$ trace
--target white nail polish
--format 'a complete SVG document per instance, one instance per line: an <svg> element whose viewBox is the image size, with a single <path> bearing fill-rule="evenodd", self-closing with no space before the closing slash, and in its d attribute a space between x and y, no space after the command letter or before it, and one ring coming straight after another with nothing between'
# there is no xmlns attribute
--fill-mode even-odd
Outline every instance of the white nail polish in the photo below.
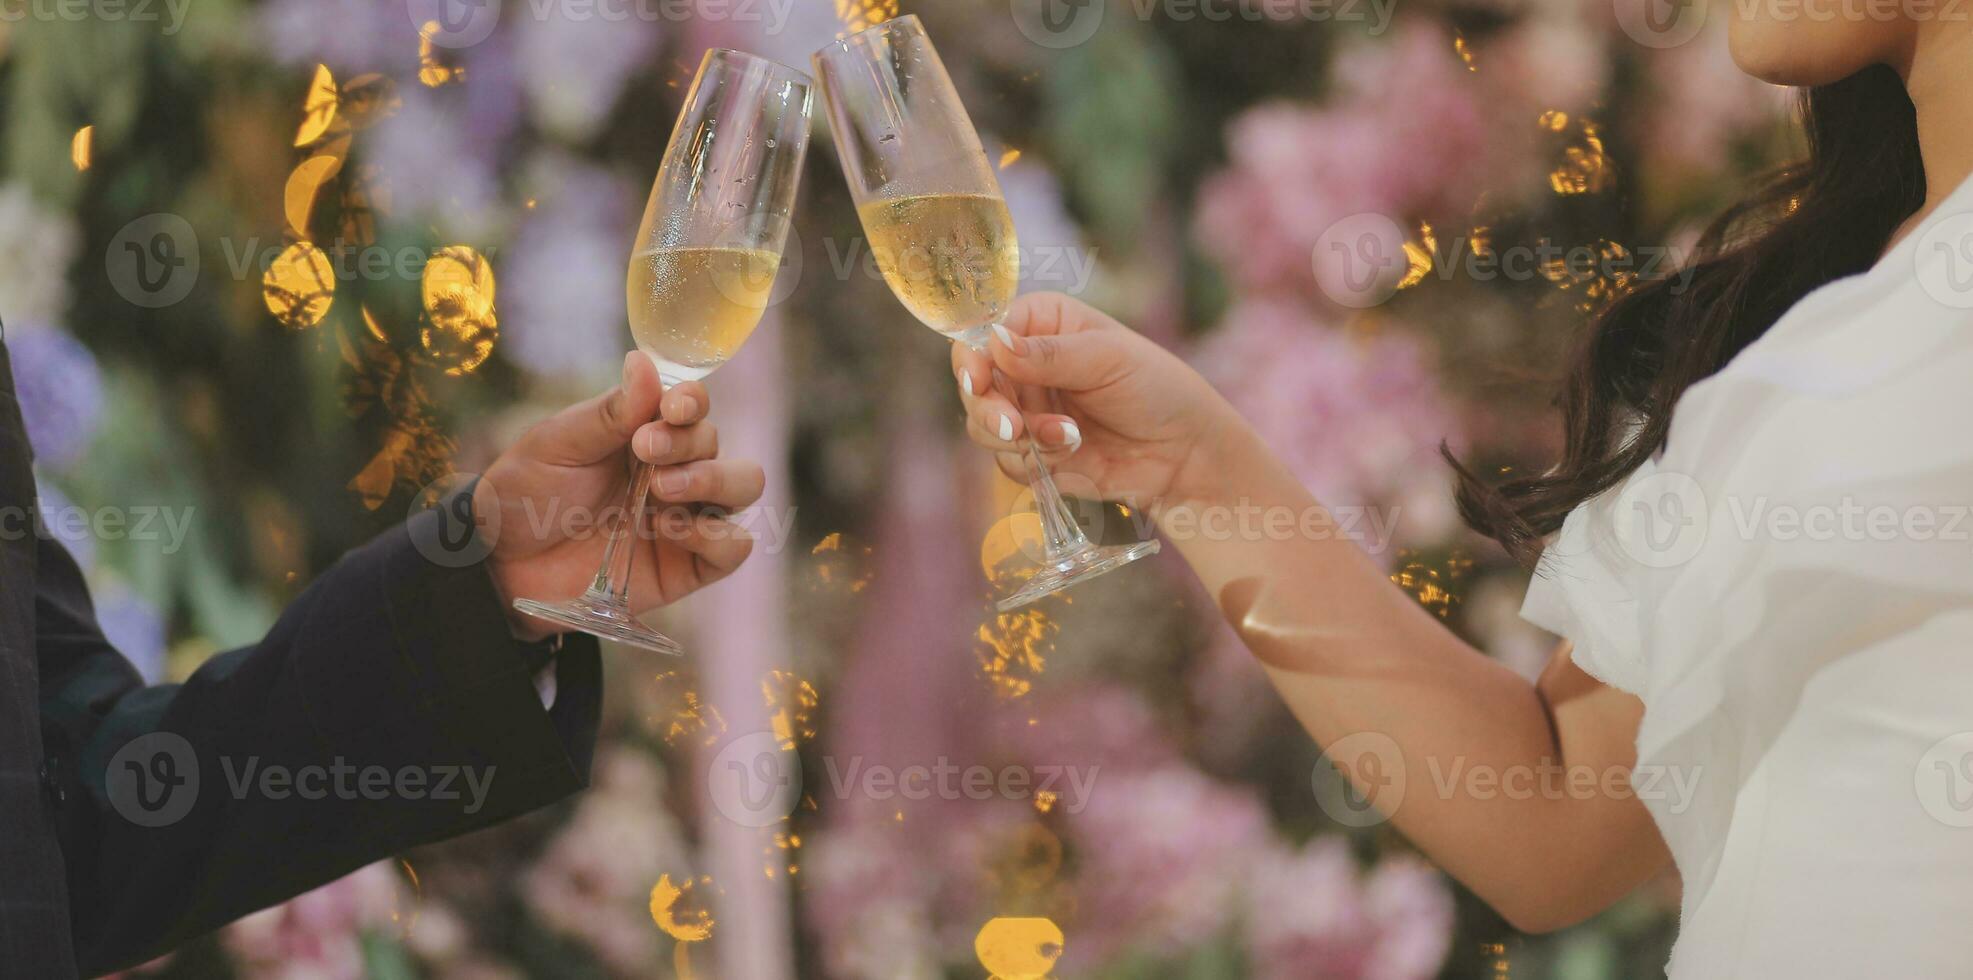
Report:
<svg viewBox="0 0 1973 980"><path fill-rule="evenodd" d="M992 329L995 334L1000 340L1002 344L1012 350L1014 341L1010 331L1002 325L997 323L992 325Z"/></svg>
<svg viewBox="0 0 1973 980"><path fill-rule="evenodd" d="M1073 448L1080 446L1082 438L1079 428L1074 422L1065 420L1062 424L1062 433L1063 443L1066 447Z"/></svg>
<svg viewBox="0 0 1973 980"><path fill-rule="evenodd" d="M968 395L974 394L973 384L968 370L962 369L960 375L960 381L963 391Z"/></svg>
<svg viewBox="0 0 1973 980"><path fill-rule="evenodd" d="M1010 417L1006 415L1001 415L999 421L998 433L999 437L1002 441L1011 441L1013 437L1013 425Z"/></svg>

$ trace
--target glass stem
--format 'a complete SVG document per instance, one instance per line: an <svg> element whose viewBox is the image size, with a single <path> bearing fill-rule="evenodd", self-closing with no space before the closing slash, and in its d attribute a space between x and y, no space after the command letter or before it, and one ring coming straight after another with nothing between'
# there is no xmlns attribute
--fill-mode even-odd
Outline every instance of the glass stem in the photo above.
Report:
<svg viewBox="0 0 1973 980"><path fill-rule="evenodd" d="M620 516L612 527L600 568L586 595L590 599L607 603L627 610L631 571L636 549L629 541L632 529L641 527L643 507L654 469L653 465L639 461L629 477L618 512Z"/></svg>
<svg viewBox="0 0 1973 980"><path fill-rule="evenodd" d="M1050 564L1060 563L1075 553L1091 547L1073 512L1066 503L1042 458L1038 445L1024 415L1022 444L1028 482L1043 533L1044 561ZM993 370L993 384L1018 411L1022 410L1015 388L997 366ZM975 350L987 352L987 343L983 340L967 344Z"/></svg>

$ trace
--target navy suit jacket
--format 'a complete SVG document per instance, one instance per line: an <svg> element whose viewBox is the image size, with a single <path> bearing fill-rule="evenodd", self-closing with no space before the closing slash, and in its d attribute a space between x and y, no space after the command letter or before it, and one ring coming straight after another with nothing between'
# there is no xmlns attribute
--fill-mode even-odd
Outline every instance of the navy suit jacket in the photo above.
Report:
<svg viewBox="0 0 1973 980"><path fill-rule="evenodd" d="M33 479L4 342L0 342L0 977L45 980L103 973L137 964L259 908L275 904L408 847L481 828L573 793L586 785L600 704L600 663L594 641L572 636L557 656L558 695L545 710L532 682L547 653L513 639L484 566L429 562L411 543L416 522L443 520L431 510L344 557L299 597L259 644L213 657L183 684L149 687L102 635L78 566L37 517ZM469 766L486 785L478 807L460 775ZM287 773L292 786L264 779L270 767ZM454 774L449 794L437 791L447 772Z"/></svg>

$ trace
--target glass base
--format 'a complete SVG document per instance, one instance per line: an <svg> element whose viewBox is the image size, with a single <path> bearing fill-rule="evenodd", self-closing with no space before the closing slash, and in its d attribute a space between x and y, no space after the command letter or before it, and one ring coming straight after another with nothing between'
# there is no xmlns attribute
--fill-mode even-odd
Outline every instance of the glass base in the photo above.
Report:
<svg viewBox="0 0 1973 980"><path fill-rule="evenodd" d="M1024 582L1018 590L995 603L1000 612L1008 612L1026 605L1046 596L1094 578L1139 559L1160 553L1161 545L1156 539L1125 546L1088 546L1049 566L1042 568Z"/></svg>
<svg viewBox="0 0 1973 980"><path fill-rule="evenodd" d="M610 600L608 596L590 593L565 602L549 603L524 598L513 601L514 608L526 614L605 639L659 653L682 655L684 650L678 643L639 622L623 607Z"/></svg>

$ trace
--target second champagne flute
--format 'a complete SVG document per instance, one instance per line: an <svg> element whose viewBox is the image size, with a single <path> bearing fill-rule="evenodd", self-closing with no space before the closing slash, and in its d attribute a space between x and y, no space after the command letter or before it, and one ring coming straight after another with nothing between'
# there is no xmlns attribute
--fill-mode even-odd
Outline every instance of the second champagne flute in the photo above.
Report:
<svg viewBox="0 0 1973 980"><path fill-rule="evenodd" d="M873 254L889 287L916 318L950 339L982 351L1017 293L1020 263L1012 221L977 134L936 50L916 16L903 16L840 39L817 52L812 59L823 94L836 147ZM1030 434L1024 439L1029 482L1042 530L1041 569L996 604L1005 612L1159 551L1157 540L1103 547L1088 540L1056 487ZM996 369L995 381L1018 408L1019 400Z"/></svg>
<svg viewBox="0 0 1973 980"><path fill-rule="evenodd" d="M811 82L803 72L741 52L717 48L706 53L674 129L634 242L625 285L634 342L657 366L665 387L706 377L738 351L765 313L784 248L810 128ZM583 595L566 601L516 599L516 609L562 626L658 652L682 653L679 644L635 619L627 595L636 547L631 532L644 533L643 507L654 468L640 462L632 474L598 574Z"/></svg>

